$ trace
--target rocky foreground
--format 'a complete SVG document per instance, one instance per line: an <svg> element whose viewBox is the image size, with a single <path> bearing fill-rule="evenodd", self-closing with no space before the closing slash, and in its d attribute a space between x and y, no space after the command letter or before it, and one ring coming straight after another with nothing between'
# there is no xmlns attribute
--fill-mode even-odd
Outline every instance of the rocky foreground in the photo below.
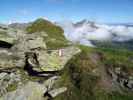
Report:
<svg viewBox="0 0 133 100"><path fill-rule="evenodd" d="M81 50L74 46L71 46L63 47L59 49L48 49L44 38L47 34L43 32L39 32L33 33L28 34L24 29L19 29L5 26L1 26L0 31L0 83L0 95L1 99L0 100L46 100L50 98L53 98L62 93L66 91L67 91L67 87L62 86L56 87L54 87L54 84L60 77L59 73L64 67L68 60L70 60L72 56L80 52L80 51Z"/></svg>

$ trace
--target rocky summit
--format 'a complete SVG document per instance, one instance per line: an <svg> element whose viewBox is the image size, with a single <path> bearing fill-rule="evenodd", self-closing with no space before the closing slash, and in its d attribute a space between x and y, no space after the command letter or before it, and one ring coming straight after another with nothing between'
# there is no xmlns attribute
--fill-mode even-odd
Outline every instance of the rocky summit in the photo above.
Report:
<svg viewBox="0 0 133 100"><path fill-rule="evenodd" d="M12 24L8 26L5 26L1 25L0 30L0 96L0 100L48 100L49 98L53 98L66 91L67 87L64 86L54 87L55 82L59 79L60 75L60 71L62 71L65 65L72 57L74 55L80 52L80 49L75 46L70 45L66 46L54 47L54 50L53 48L49 48L47 43L49 38L49 40L55 39L55 43L56 42L56 37L50 36L48 35L52 34L47 29L45 32L45 25L51 27L51 29L56 29L57 27L57 30L61 28L51 23L41 19L38 20L31 24L31 26L27 25L27 30L31 29L29 30L32 32L26 31L26 28L21 28L21 24L20 23L19 28L16 28L16 24ZM41 29L37 31L31 31L33 26L35 25L36 27L36 23L39 24L37 23L44 25L43 30ZM61 31L61 33L55 32L55 34L62 34L62 30ZM63 42L64 41L58 40L57 41ZM45 38L48 37L48 39Z"/></svg>

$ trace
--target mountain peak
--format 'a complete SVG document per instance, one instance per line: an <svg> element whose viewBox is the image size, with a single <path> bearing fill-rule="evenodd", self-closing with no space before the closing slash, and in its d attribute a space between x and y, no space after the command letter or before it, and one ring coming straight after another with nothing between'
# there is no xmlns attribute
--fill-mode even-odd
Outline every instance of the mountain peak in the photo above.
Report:
<svg viewBox="0 0 133 100"><path fill-rule="evenodd" d="M95 22L94 21L86 20L88 19L84 19L80 21L75 24L76 27L79 27L85 24L89 24L93 26L94 26Z"/></svg>

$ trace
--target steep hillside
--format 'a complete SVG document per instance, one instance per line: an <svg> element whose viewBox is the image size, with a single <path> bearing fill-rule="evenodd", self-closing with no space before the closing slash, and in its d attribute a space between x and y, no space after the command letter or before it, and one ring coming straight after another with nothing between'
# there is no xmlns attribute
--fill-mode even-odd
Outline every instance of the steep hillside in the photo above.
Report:
<svg viewBox="0 0 133 100"><path fill-rule="evenodd" d="M64 36L64 32L62 28L58 26L57 26L49 21L39 18L41 19L38 19L32 23L29 27L26 28L28 29L26 29L28 33L38 33L36 34L42 33L44 37L44 41L45 40L47 45L49 49L53 49L62 47L66 46L68 42L65 38Z"/></svg>
<svg viewBox="0 0 133 100"><path fill-rule="evenodd" d="M91 41L93 44L100 48L106 48L119 49L124 49L133 50L133 45L132 47L133 40L131 40L127 41L120 42L114 41L102 41L104 42L100 41Z"/></svg>
<svg viewBox="0 0 133 100"><path fill-rule="evenodd" d="M59 82L59 84L62 84L68 87L68 91L61 95L56 98L55 100L132 100L133 95L132 94L132 88L133 90L132 83L132 76L133 66L132 68L133 62L130 60L132 60L133 54L132 52L126 51L121 50L121 51L110 49L90 48L82 46L79 47L82 49L82 52L72 58L67 64L63 72L62 73L62 78Z"/></svg>

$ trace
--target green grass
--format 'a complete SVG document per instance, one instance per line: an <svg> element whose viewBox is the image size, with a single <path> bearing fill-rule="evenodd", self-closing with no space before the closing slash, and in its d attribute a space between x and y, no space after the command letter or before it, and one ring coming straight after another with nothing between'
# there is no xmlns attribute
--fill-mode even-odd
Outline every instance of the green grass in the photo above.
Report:
<svg viewBox="0 0 133 100"><path fill-rule="evenodd" d="M17 83L15 83L10 85L6 88L8 92L9 92L13 91L17 89Z"/></svg>
<svg viewBox="0 0 133 100"><path fill-rule="evenodd" d="M102 48L106 48L119 49L117 50L122 49L131 50L132 52L133 48L133 45L132 47L133 40L129 40L131 41L120 42L116 42L108 41L104 42L104 41L101 42L97 41L93 41L94 44L98 47Z"/></svg>
<svg viewBox="0 0 133 100"><path fill-rule="evenodd" d="M57 26L50 22L46 20L39 18L41 19L37 19L32 25L27 28L28 33L31 33L45 31L47 33L48 33L49 36L54 38L55 37L60 38L64 38L64 37L62 33L64 32L62 28L58 26Z"/></svg>
<svg viewBox="0 0 133 100"><path fill-rule="evenodd" d="M125 64L127 69L129 69L132 67L129 65L133 65L131 62L128 62L128 58L131 56L133 56L133 53L129 51L123 50L117 50L111 49L105 48L107 49L96 48L92 48L84 46L79 45L78 47L82 50L82 52L74 56L66 65L63 71L62 72L60 81L57 84L60 86L65 86L68 88L67 92L64 93L56 97L54 100L132 100L133 96L133 94L127 94L129 93L121 94L118 92L108 92L100 87L99 87L97 83L100 78L100 76L97 76L91 73L92 69L100 66L100 65L98 66L92 63L91 58L90 60L89 55L97 52L103 54L104 60L99 62L102 65L107 64L107 63L112 66L119 64L120 68L121 67ZM120 64L118 63L122 63Z"/></svg>
<svg viewBox="0 0 133 100"><path fill-rule="evenodd" d="M96 97L96 99L94 100L132 100L133 96L133 95L129 94L130 95L121 94L117 92L107 93L104 91L100 91L102 92L97 92Z"/></svg>
<svg viewBox="0 0 133 100"><path fill-rule="evenodd" d="M63 40L49 41L48 39L45 41L48 49L59 49L60 48L69 46L68 43L68 41L64 40Z"/></svg>
<svg viewBox="0 0 133 100"><path fill-rule="evenodd" d="M109 65L119 66L117 67L121 66L119 67L123 66L129 69L129 68L132 69L133 69L133 65L132 67L133 63L132 61L133 57L133 52L126 50L122 50L110 49L106 48L106 49L97 48L98 51L103 53L104 57L105 58L103 63L108 65L111 64Z"/></svg>
<svg viewBox="0 0 133 100"><path fill-rule="evenodd" d="M44 41L45 41L48 48L49 49L54 49L63 47L67 46L68 42L65 37L64 34L64 32L62 28L44 19L40 18L41 19L38 19L34 22L33 22L31 26L27 27L27 29L26 29L28 33L38 33L39 35L39 32L47 32L45 33L49 36L44 37ZM50 40L53 39L54 39L54 41Z"/></svg>

